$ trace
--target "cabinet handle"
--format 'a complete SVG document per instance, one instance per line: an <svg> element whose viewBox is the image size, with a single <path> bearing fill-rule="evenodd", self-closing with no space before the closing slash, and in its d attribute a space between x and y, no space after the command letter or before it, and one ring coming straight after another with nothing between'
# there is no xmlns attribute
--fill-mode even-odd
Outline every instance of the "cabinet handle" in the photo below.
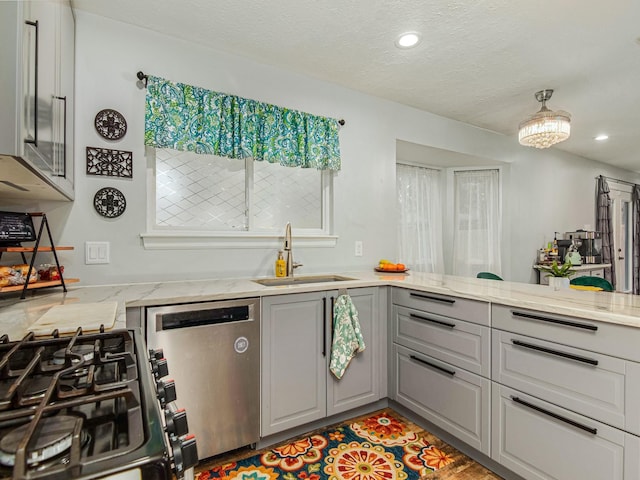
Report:
<svg viewBox="0 0 640 480"><path fill-rule="evenodd" d="M456 327L456 325L452 323L446 322L432 318L427 317L419 315L412 313L408 315L412 318L432 323L452 329Z"/></svg>
<svg viewBox="0 0 640 480"><path fill-rule="evenodd" d="M512 339L513 345L542 352L561 357L596 366L599 364L598 360L588 358L564 352L555 350L540 346L527 343Z"/></svg>
<svg viewBox="0 0 640 480"><path fill-rule="evenodd" d="M63 121L64 125L63 130L63 150L62 169L62 173L57 173L54 175L61 177L66 178L66 168L67 146L67 96L55 96L54 98L58 99L63 101Z"/></svg>
<svg viewBox="0 0 640 480"><path fill-rule="evenodd" d="M427 366L437 370L453 377L454 376L456 372L452 370L447 369L438 365L434 364L422 359L417 357L413 355L410 355L410 359L414 360Z"/></svg>
<svg viewBox="0 0 640 480"><path fill-rule="evenodd" d="M24 142L32 144L37 147L38 135L38 87L39 65L38 53L39 49L39 20L33 21L25 20L26 25L35 27L35 46L34 63L35 67L34 76L34 134L33 139L24 139Z"/></svg>
<svg viewBox="0 0 640 480"><path fill-rule="evenodd" d="M330 313L330 317L331 333L330 338L331 342L331 346L333 345L334 333L333 322L334 324L334 315L335 299L332 295L330 298L331 300L331 305L330 303L331 308Z"/></svg>
<svg viewBox="0 0 640 480"><path fill-rule="evenodd" d="M322 356L326 358L326 324L327 320L326 309L326 297L323 297L322 302L323 300L323 329L322 350Z"/></svg>
<svg viewBox="0 0 640 480"><path fill-rule="evenodd" d="M420 299L424 299L428 300L437 301L449 304L454 304L456 300L434 296L424 294L410 293L410 297L415 297Z"/></svg>
<svg viewBox="0 0 640 480"><path fill-rule="evenodd" d="M596 332L598 330L598 326L589 324L585 324L577 322L567 320L563 320L551 318L530 314L515 311L511 311L512 315L518 317L529 319L537 320L552 323L554 323L570 327L582 329Z"/></svg>
<svg viewBox="0 0 640 480"><path fill-rule="evenodd" d="M595 435L597 434L597 429L592 427L587 426L562 416L554 413L525 401L520 399L519 397L511 396L511 398L514 402L524 406L556 419L592 434Z"/></svg>

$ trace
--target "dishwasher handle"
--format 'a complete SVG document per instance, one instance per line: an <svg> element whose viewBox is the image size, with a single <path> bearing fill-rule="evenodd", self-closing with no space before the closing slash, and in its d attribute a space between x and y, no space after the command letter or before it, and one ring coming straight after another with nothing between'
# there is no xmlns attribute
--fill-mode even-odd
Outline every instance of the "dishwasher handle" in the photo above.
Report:
<svg viewBox="0 0 640 480"><path fill-rule="evenodd" d="M187 328L208 325L224 324L234 322L250 320L252 315L250 307L246 304L241 306L235 306L205 309L177 311L159 312L155 314L156 331L160 331L183 328Z"/></svg>

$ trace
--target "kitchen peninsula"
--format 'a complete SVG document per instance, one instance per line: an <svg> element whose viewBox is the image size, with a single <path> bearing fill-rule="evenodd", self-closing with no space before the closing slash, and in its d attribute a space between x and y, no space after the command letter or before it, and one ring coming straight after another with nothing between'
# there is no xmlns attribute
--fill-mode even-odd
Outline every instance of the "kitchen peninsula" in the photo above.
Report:
<svg viewBox="0 0 640 480"><path fill-rule="evenodd" d="M379 333L386 348L374 366L380 378L379 399L437 429L434 433L447 432L467 446L466 452L491 468L498 466L526 478L599 478L640 479L640 466L635 459L640 443L640 416L634 408L640 401L640 297L616 293L566 290L556 291L546 286L429 274L377 274L373 272L340 273L351 281L275 286L264 286L248 279L169 282L70 288L68 293L40 294L24 301L0 299L0 330L16 340L53 305L118 301L116 328L127 326L127 315L151 306L255 297L273 299L278 296L301 299L304 294L346 289L352 296L363 290L380 289ZM290 435L295 431L291 429L279 433Z"/></svg>

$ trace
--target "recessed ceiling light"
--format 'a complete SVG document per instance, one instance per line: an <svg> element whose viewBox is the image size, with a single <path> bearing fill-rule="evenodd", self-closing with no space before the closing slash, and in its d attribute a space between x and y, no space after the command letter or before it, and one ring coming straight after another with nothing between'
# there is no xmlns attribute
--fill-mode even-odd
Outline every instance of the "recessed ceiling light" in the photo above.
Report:
<svg viewBox="0 0 640 480"><path fill-rule="evenodd" d="M608 139L610 137L606 134L600 134L593 138L597 141L604 141Z"/></svg>
<svg viewBox="0 0 640 480"><path fill-rule="evenodd" d="M395 43L398 48L410 48L416 46L420 41L420 35L416 32L407 32L400 35L397 39Z"/></svg>

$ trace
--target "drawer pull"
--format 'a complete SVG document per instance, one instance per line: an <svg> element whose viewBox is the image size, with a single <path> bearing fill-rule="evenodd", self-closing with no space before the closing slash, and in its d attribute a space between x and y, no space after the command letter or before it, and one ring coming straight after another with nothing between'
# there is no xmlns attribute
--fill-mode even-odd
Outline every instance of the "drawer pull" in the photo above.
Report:
<svg viewBox="0 0 640 480"><path fill-rule="evenodd" d="M414 360L427 366L437 370L453 377L454 376L456 372L434 364L417 357L413 355L410 355L410 359Z"/></svg>
<svg viewBox="0 0 640 480"><path fill-rule="evenodd" d="M592 427L587 426L562 416L554 413L525 401L515 396L511 396L511 398L514 402L539 412L563 422L592 434L595 435L597 434L597 429Z"/></svg>
<svg viewBox="0 0 640 480"><path fill-rule="evenodd" d="M544 317L536 315L530 314L515 311L511 311L513 316L553 323L571 327L578 328L591 331L597 331L598 327L594 325L580 323L567 320L563 320Z"/></svg>
<svg viewBox="0 0 640 480"><path fill-rule="evenodd" d="M415 297L421 299L436 301L437 301L449 304L454 304L456 300L434 296L424 294L410 293L410 297Z"/></svg>
<svg viewBox="0 0 640 480"><path fill-rule="evenodd" d="M446 322L432 318L430 318L419 315L413 313L409 313L410 317L416 319L432 323L449 328L453 329L456 325L452 323Z"/></svg>
<svg viewBox="0 0 640 480"><path fill-rule="evenodd" d="M516 340L512 340L513 345L542 352L558 356L565 358L592 365L597 366L599 362L596 360L572 354L564 352L551 349L544 347L523 342Z"/></svg>

